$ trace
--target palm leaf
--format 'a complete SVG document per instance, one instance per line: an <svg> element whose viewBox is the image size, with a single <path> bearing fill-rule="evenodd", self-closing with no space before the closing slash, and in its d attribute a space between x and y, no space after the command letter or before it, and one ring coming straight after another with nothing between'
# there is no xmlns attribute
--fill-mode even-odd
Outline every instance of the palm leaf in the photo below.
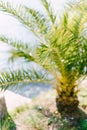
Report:
<svg viewBox="0 0 87 130"><path fill-rule="evenodd" d="M26 27L28 29L41 41L43 40L44 42L44 38L41 37L41 33L37 32L39 31L36 32L37 27L38 29L38 25L37 23L35 27L31 19L31 17L33 15L28 15L31 13L28 11L26 11L26 7L21 5L17 6L16 9L10 4L12 3L0 1L0 5L1 11L6 12L13 16L17 19L20 21L18 22L21 22L25 28ZM35 12L33 9L32 12ZM33 17L32 18L33 20Z"/></svg>
<svg viewBox="0 0 87 130"><path fill-rule="evenodd" d="M50 2L49 4L47 0L41 0L43 6L44 6L48 16L49 16L49 18L52 24L54 24L55 23L56 17L53 13L53 11L51 7Z"/></svg>
<svg viewBox="0 0 87 130"><path fill-rule="evenodd" d="M15 41L12 39L8 38L4 36L2 36L0 37L0 41L1 41L13 47L11 50L12 51L8 51L11 53L11 58L10 56L9 60L14 61L15 58L19 58L23 57L26 61L35 61L34 57L33 56L33 50L30 48L28 43L24 43L20 41Z"/></svg>
<svg viewBox="0 0 87 130"><path fill-rule="evenodd" d="M74 82L81 76L87 74L87 57L86 59L87 51L87 40L86 35L87 37L86 28L87 17L86 15L87 9L86 5L85 7L81 7L82 4L83 6L83 1L81 5L76 3L75 6L71 6L75 8L74 12L71 17L70 15L72 12L72 10L65 11L61 17L60 19L60 23L55 22L56 18L53 11L51 6L47 0L41 0L42 4L46 10L46 14L47 18L44 17L46 16L42 14L37 11L30 9L26 6L19 6L15 9L12 5L7 2L0 2L0 6L2 9L2 11L4 11L12 15L18 19L27 29L31 30L34 34L39 40L40 44L36 47L36 49L33 56L32 50L29 50L24 44L23 46L17 42L16 43L7 39L8 38L0 37L1 41L5 42L8 44L12 45L15 49L13 49L12 54L12 58L17 57L23 57L29 61L34 61L53 74L56 79L56 82L58 82L58 76L59 72L62 78L63 77L62 79L66 79L66 80L69 84L71 81ZM77 7L78 4L78 8L75 7ZM19 74L22 75L22 74L23 73Z"/></svg>
<svg viewBox="0 0 87 130"><path fill-rule="evenodd" d="M27 83L37 82L41 83L39 82L47 83L51 80L49 79L48 78L46 72L33 70L26 70L22 69L22 70L13 71L0 73L0 85L1 89L2 89L6 90L9 86L16 85L20 83Z"/></svg>

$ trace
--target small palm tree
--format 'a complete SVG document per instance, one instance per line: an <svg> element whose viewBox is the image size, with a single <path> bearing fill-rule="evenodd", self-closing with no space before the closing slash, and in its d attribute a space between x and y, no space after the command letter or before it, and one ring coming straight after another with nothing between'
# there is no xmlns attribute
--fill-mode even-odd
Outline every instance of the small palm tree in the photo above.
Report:
<svg viewBox="0 0 87 130"><path fill-rule="evenodd" d="M14 58L18 58L21 57L25 59L25 62L33 62L37 64L40 68L40 70L21 69L21 70L14 71L4 72L0 74L0 87L3 89L7 89L9 86L21 83L39 82L43 82L51 84L53 84L57 92L58 96L56 99L57 106L60 113L65 112L65 113L70 112L71 112L77 109L79 102L77 97L78 89L78 84L77 80L81 78L86 76L87 72L87 47L86 26L87 19L86 12L87 14L87 9L86 7L87 3L86 1L82 2L82 1L77 4L69 6L68 9L65 10L63 14L60 18L60 23L59 21L59 17L57 17L54 13L51 6L47 0L41 0L43 6L46 11L45 15L40 12L30 8L24 5L21 5L16 8L15 8L9 3L1 1L0 4L1 11L4 11L10 14L14 17L18 19L22 24L36 36L38 40L38 44L34 49L30 48L30 43L25 44L21 41L15 41L11 39L4 36L0 36L0 40L12 46L13 48L11 52L12 53L11 58L12 62ZM49 78L49 75L51 75L51 78Z"/></svg>

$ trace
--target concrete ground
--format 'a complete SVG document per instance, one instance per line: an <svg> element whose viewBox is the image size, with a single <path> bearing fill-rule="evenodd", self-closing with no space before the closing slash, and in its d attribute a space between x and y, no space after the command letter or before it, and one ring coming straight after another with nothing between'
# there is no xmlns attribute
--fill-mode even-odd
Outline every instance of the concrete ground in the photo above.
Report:
<svg viewBox="0 0 87 130"><path fill-rule="evenodd" d="M31 99L21 96L10 91L6 90L3 94L4 94L7 108L8 112L11 111L12 111L16 108L25 104L29 104L31 101Z"/></svg>

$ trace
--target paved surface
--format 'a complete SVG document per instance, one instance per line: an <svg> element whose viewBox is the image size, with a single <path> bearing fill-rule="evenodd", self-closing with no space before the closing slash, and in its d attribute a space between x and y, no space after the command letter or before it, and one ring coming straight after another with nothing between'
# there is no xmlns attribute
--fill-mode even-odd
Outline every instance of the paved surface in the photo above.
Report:
<svg viewBox="0 0 87 130"><path fill-rule="evenodd" d="M10 91L6 90L3 94L4 94L6 102L6 104L8 111L12 111L19 106L21 106L28 103L28 105L31 101L31 99L27 98L24 97L14 93Z"/></svg>

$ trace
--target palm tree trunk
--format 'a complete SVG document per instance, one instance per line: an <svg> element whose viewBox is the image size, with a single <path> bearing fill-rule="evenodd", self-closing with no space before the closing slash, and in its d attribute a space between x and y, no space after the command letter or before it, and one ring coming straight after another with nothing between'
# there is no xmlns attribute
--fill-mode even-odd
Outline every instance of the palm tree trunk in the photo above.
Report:
<svg viewBox="0 0 87 130"><path fill-rule="evenodd" d="M74 92L71 92L73 93L68 96L67 95L65 92L61 92L61 93L56 99L56 105L58 110L62 116L65 115L69 115L73 113L77 110L79 102L77 96L74 96Z"/></svg>
<svg viewBox="0 0 87 130"><path fill-rule="evenodd" d="M7 113L7 109L5 99L4 95L0 92L0 121L4 116L5 118L5 116Z"/></svg>

